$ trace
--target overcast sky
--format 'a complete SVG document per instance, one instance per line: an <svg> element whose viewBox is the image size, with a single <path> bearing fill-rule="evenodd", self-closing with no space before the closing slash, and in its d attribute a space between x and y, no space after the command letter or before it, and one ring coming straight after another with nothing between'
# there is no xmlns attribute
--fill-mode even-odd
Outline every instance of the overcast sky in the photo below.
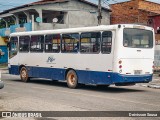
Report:
<svg viewBox="0 0 160 120"><path fill-rule="evenodd" d="M40 1L38 0L0 0L0 11L1 11L11 8L25 4L37 1ZM109 2L105 4L105 6L109 4L108 3L112 4L113 3L126 1L130 1L128 0L103 0ZM150 1L155 2L160 4L160 0L147 0ZM91 1L97 3L98 3L98 0L89 0L87 1Z"/></svg>

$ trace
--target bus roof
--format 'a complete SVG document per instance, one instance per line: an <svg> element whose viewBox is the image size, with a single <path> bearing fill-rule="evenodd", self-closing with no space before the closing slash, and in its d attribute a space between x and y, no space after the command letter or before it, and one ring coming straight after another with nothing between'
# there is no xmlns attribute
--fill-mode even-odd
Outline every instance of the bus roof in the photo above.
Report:
<svg viewBox="0 0 160 120"><path fill-rule="evenodd" d="M89 32L94 31L98 31L109 30L113 30L118 28L118 26L122 26L128 28L128 27L131 28L137 28L149 30L153 30L153 28L147 26L132 24L116 24L114 25L102 25L98 26L86 27L70 28L61 29L47 30L32 31L28 32L16 32L9 35L12 36L19 36L34 35L43 35L48 34L52 34L71 33L82 32L91 31Z"/></svg>

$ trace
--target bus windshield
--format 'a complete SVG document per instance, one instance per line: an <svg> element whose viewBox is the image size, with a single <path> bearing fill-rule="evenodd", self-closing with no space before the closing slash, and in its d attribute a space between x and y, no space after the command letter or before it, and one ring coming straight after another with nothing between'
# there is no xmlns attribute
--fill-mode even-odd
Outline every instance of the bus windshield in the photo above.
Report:
<svg viewBox="0 0 160 120"><path fill-rule="evenodd" d="M153 32L148 30L133 28L124 28L123 35L123 45L124 47L137 48L153 48Z"/></svg>

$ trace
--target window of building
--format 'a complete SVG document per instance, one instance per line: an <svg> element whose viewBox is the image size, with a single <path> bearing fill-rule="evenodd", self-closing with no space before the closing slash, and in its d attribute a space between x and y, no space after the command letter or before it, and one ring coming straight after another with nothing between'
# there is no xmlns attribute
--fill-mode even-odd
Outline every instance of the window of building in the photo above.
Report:
<svg viewBox="0 0 160 120"><path fill-rule="evenodd" d="M35 36L31 36L30 49L31 52L43 52L44 44L44 35L33 35Z"/></svg>
<svg viewBox="0 0 160 120"><path fill-rule="evenodd" d="M45 52L52 52L56 53L60 52L60 34L56 34L58 35L46 35L45 38Z"/></svg>
<svg viewBox="0 0 160 120"><path fill-rule="evenodd" d="M19 39L19 51L22 52L29 52L29 45L30 37L28 36L20 36Z"/></svg>
<svg viewBox="0 0 160 120"><path fill-rule="evenodd" d="M9 58L11 58L15 56L16 54L17 56L18 48L18 37L11 37L10 39L10 43L9 50L10 48L9 52L10 50L9 54Z"/></svg>
<svg viewBox="0 0 160 120"><path fill-rule="evenodd" d="M99 53L100 51L100 45L101 33L99 32L90 32L86 33L82 33L81 36L81 46L80 44L81 48L80 52L83 53Z"/></svg>
<svg viewBox="0 0 160 120"><path fill-rule="evenodd" d="M62 52L78 52L79 48L79 34L77 33L74 33L70 34L63 34L62 37Z"/></svg>
<svg viewBox="0 0 160 120"><path fill-rule="evenodd" d="M106 31L102 33L102 37L101 48L101 52L105 54L107 54L111 53L112 41L112 32L110 31Z"/></svg>

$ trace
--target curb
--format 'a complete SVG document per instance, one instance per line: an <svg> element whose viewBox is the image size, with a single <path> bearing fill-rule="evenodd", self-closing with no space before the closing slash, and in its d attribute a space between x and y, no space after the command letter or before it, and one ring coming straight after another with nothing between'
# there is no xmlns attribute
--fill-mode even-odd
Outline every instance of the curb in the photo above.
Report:
<svg viewBox="0 0 160 120"><path fill-rule="evenodd" d="M139 85L139 86L151 88L158 89L160 89L160 84L152 84L148 85L146 84L143 84Z"/></svg>
<svg viewBox="0 0 160 120"><path fill-rule="evenodd" d="M7 73L8 73L8 69L0 69L0 71L2 74Z"/></svg>
<svg viewBox="0 0 160 120"><path fill-rule="evenodd" d="M160 89L160 85L148 85L147 87L151 88Z"/></svg>

